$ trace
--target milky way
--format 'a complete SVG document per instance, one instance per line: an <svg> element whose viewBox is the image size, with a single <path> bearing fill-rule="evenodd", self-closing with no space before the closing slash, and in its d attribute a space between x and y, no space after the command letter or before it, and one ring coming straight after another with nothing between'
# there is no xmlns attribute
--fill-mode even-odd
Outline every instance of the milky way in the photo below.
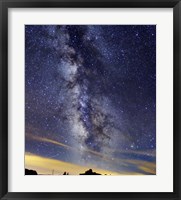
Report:
<svg viewBox="0 0 181 200"><path fill-rule="evenodd" d="M156 26L152 25L103 25L26 25L25 30L25 76L26 88L25 92L26 100L25 112L26 120L26 153L75 164L81 166L94 167L121 173L132 173L155 174L156 132Z"/></svg>

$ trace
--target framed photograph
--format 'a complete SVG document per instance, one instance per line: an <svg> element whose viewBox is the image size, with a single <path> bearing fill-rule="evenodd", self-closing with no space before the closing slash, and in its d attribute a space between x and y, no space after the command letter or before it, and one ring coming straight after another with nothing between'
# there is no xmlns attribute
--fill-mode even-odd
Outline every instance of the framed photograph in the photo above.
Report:
<svg viewBox="0 0 181 200"><path fill-rule="evenodd" d="M84 1L44 0L40 1L28 0L1 0L0 4L1 12L1 51L0 55L1 67L1 96L0 167L0 198L4 200L15 199L71 199L76 198L103 199L181 199L180 192L181 173L180 168L181 155L180 126L180 58L181 54L180 45L181 2L177 0L173 1L164 0L132 1L119 0L115 1Z"/></svg>

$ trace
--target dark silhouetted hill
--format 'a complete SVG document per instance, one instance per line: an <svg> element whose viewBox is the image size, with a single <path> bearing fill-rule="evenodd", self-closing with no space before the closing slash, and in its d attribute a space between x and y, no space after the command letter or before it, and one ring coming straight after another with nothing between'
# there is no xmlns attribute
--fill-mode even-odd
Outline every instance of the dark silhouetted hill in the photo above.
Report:
<svg viewBox="0 0 181 200"><path fill-rule="evenodd" d="M34 170L25 169L25 175L38 175L38 173Z"/></svg>
<svg viewBox="0 0 181 200"><path fill-rule="evenodd" d="M81 173L78 175L103 175L101 174L100 174L92 171L94 170L90 169L86 171L84 172L86 173ZM42 174L38 174L35 170L25 169L25 175L44 175ZM65 172L64 171L63 175L69 175L69 173ZM46 174L49 175L53 175L51 174Z"/></svg>
<svg viewBox="0 0 181 200"><path fill-rule="evenodd" d="M90 170L85 171L85 173L81 173L80 175L102 175L98 173L92 171L92 169L88 169Z"/></svg>

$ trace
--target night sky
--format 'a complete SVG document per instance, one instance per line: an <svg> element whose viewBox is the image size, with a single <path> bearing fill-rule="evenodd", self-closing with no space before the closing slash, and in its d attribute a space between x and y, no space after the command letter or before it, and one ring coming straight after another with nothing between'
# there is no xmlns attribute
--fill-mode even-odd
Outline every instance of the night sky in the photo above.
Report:
<svg viewBox="0 0 181 200"><path fill-rule="evenodd" d="M34 169L39 173L46 174L61 174L66 171L73 175L81 173L90 168L97 172L109 174L156 174L156 25L25 25L25 32L25 151L25 168Z"/></svg>

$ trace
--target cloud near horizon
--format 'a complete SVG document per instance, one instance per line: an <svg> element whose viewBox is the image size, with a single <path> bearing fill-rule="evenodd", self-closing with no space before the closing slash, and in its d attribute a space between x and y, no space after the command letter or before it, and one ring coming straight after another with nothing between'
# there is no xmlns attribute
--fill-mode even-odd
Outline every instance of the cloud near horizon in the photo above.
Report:
<svg viewBox="0 0 181 200"><path fill-rule="evenodd" d="M51 174L58 175L62 175L65 171L69 173L71 175L77 175L84 172L89 169L85 166L82 166L66 162L60 160L52 159L40 156L27 152L26 151L25 158L25 168L30 169L36 170L38 174L49 175L53 175ZM105 174L110 175L108 174L115 175L120 175L119 173L106 170L102 169L98 169L92 166L89 168L91 168L98 173Z"/></svg>
<svg viewBox="0 0 181 200"><path fill-rule="evenodd" d="M28 152L25 153L25 166L26 168L35 170L40 174L52 174L53 171L53 173L58 175L62 174L66 171L67 173L68 171L70 175L77 175L84 172L89 168L93 168L97 173L105 174L118 175L131 175L156 174L156 164L153 162L144 161L140 160L132 159L126 159L114 158L112 159L95 151L87 150L88 151L98 157L98 158L108 162L112 162L119 163L123 166L130 168L130 166L139 169L136 171L131 171L127 170L118 172L119 171L111 171L103 169L100 169L93 165L88 167L89 166L84 166L67 162L58 159L54 159L45 157ZM52 140L48 138L44 138L36 136L30 134L26 134L26 135L29 139L60 146L67 149L71 151L78 151L79 153L79 149L74 148L68 145Z"/></svg>

